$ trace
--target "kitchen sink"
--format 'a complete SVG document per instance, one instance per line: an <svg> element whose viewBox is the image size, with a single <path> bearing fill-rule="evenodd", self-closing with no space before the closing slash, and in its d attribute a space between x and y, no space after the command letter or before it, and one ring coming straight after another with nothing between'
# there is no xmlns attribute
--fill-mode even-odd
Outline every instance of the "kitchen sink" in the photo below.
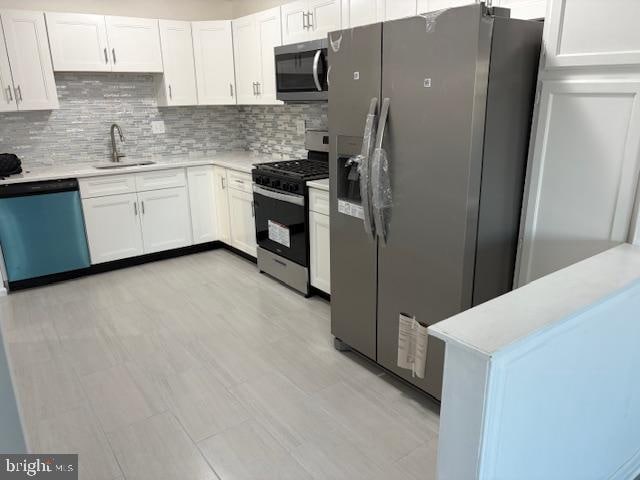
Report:
<svg viewBox="0 0 640 480"><path fill-rule="evenodd" d="M156 163L156 162L148 160L142 160L144 161L122 162L113 162L96 165L94 165L94 168L99 169L117 169L136 166L152 165Z"/></svg>

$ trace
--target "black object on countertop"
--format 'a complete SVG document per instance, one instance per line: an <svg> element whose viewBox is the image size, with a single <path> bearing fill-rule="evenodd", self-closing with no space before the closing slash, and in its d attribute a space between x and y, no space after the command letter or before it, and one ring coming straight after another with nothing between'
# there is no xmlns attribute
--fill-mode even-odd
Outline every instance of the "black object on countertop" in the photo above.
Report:
<svg viewBox="0 0 640 480"><path fill-rule="evenodd" d="M22 173L21 161L18 156L14 154L4 153L0 153L0 177L6 177L17 174Z"/></svg>

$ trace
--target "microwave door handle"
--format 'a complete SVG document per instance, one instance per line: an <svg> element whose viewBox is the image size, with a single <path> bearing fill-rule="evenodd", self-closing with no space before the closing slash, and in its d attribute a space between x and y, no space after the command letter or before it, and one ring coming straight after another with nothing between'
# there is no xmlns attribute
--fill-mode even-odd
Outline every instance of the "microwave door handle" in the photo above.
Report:
<svg viewBox="0 0 640 480"><path fill-rule="evenodd" d="M390 98L385 98L382 104L378 126L374 152L371 168L370 185L373 200L372 204L374 216L374 223L377 234L386 244L387 230L384 217L385 201L380 197L385 193L380 190L383 188L381 184L384 180L385 185L390 186L389 174L388 169L383 169L383 159L382 155L385 153L382 149L390 105ZM388 177L383 179L383 176Z"/></svg>
<svg viewBox="0 0 640 480"><path fill-rule="evenodd" d="M320 57L322 53L322 51L321 50L317 50L315 56L314 55L313 68L313 76L314 80L317 90L321 92L322 91L322 87L318 76L318 69Z"/></svg>

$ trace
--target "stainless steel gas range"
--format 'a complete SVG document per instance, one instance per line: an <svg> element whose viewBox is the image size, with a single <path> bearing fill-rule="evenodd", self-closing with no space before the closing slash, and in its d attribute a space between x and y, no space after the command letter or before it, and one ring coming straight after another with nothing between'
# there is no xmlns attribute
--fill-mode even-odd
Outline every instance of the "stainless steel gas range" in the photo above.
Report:
<svg viewBox="0 0 640 480"><path fill-rule="evenodd" d="M260 271L273 277L307 296L310 295L309 274L308 190L306 185L307 181L329 177L328 152L328 135L326 131L311 130L306 133L305 144L308 151L307 158L303 159L260 164L252 171L254 198L256 234L258 246L257 259Z"/></svg>

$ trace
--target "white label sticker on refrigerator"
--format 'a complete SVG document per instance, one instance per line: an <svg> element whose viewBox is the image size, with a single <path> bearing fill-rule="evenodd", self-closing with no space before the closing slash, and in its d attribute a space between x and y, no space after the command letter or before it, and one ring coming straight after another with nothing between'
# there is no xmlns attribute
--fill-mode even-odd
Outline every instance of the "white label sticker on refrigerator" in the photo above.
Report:
<svg viewBox="0 0 640 480"><path fill-rule="evenodd" d="M400 313L398 327L398 349L397 366L401 368L411 370L414 377L424 378L426 368L426 364L428 345L428 338L427 327L422 325L412 317Z"/></svg>
<svg viewBox="0 0 640 480"><path fill-rule="evenodd" d="M360 205L343 200L338 200L338 211L343 214L361 219L364 219L364 211L362 206Z"/></svg>
<svg viewBox="0 0 640 480"><path fill-rule="evenodd" d="M271 220L268 220L268 238L273 241L278 243L288 248L290 247L290 233L289 228L279 223L275 222Z"/></svg>

